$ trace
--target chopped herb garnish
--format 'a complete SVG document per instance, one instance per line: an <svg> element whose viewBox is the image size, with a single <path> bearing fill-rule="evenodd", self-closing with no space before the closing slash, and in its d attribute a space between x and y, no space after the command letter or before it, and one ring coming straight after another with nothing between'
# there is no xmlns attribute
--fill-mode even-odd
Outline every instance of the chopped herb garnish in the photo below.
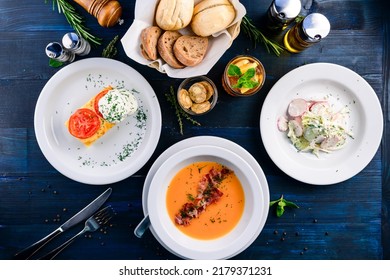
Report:
<svg viewBox="0 0 390 280"><path fill-rule="evenodd" d="M195 199L193 195L191 194L187 194L187 197L189 201L194 201Z"/></svg>

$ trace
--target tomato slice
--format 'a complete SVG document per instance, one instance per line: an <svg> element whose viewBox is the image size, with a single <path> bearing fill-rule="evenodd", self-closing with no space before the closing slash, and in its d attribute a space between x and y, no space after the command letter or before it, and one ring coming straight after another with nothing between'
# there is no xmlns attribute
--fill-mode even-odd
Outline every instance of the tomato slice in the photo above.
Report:
<svg viewBox="0 0 390 280"><path fill-rule="evenodd" d="M111 87L107 87L98 94L96 96L94 100L94 109L96 113L99 117L103 118L103 117L99 110L99 104L98 106L99 101L103 96L107 94L108 91L112 89Z"/></svg>
<svg viewBox="0 0 390 280"><path fill-rule="evenodd" d="M101 123L99 118L97 114L93 110L86 108L80 108L75 113L70 116L69 121L69 130L70 134L77 138L81 139L85 139L90 137L95 134L100 127Z"/></svg>

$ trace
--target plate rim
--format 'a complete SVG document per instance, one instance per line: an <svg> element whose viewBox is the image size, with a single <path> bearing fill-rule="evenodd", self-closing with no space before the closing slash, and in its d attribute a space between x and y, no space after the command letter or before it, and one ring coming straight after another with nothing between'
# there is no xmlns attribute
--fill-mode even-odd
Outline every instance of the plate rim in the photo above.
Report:
<svg viewBox="0 0 390 280"><path fill-rule="evenodd" d="M377 95L369 83L357 73L346 67L334 63L318 62L300 66L288 72L284 75L272 86L265 99L261 110L260 119L260 132L263 144L267 153L276 166L286 174L292 178L302 182L314 185L327 185L336 184L347 180L356 175L366 167L374 157L380 146L383 133L383 115L381 105ZM347 85L353 81L345 81L345 75L357 79L356 82L359 82L366 95L365 98L369 100L371 105L375 106L375 116L369 115L378 121L378 126L374 128L376 133L372 139L371 144L365 151L363 159L358 166L351 169L347 169L347 172L343 172L328 174L333 176L318 176L319 174L312 176L304 176L291 166L285 164L282 160L278 158L277 154L272 147L272 142L269 135L272 134L267 131L268 122L267 118L270 119L270 113L269 106L276 97L280 87L290 80L289 88L292 89L304 81L306 82L315 79L327 79L330 81L336 81L343 85ZM308 72L317 77L307 78L298 79L297 75L307 74ZM332 79L326 77L326 73L330 73ZM362 108L366 111L367 109L362 102ZM281 134L277 127L275 119L275 128ZM353 96L358 97L355 91ZM337 77L335 73L340 74ZM324 72L326 71L334 71L332 72ZM366 131L363 135L367 135ZM344 75L340 75L342 72Z"/></svg>
<svg viewBox="0 0 390 280"><path fill-rule="evenodd" d="M54 74L44 85L38 97L34 111L34 129L36 140L41 151L48 162L61 174L77 182L93 185L99 185L116 183L131 176L144 166L153 154L157 146L161 134L162 122L161 109L156 95L152 87L142 74L130 66L120 61L112 59L99 57L92 57L79 60L67 65ZM122 168L120 172L116 172L110 176L99 176L94 178L94 175L82 176L73 173L72 169L67 168L65 164L56 156L51 154L50 144L45 137L45 132L42 124L45 113L42 108L50 98L50 89L58 83L65 77L73 74L78 71L84 71L87 69L95 69L92 67L98 67L106 69L126 69L138 75L143 81L146 87L150 88L152 97L148 97L153 107L149 114L153 114L153 120L151 124L156 127L151 127L150 136L148 142L149 148L145 150L142 160L137 162L138 166L130 165L131 168Z"/></svg>

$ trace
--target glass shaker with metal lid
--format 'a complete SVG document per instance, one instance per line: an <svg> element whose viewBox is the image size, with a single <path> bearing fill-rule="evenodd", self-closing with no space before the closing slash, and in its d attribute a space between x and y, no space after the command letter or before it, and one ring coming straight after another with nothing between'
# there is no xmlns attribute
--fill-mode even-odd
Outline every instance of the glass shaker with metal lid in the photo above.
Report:
<svg viewBox="0 0 390 280"><path fill-rule="evenodd" d="M290 52L294 53L298 53L302 51L325 38L330 32L330 24L327 18L323 15L319 13L313 13L306 16L302 21L298 23L289 30L285 35L283 40L285 48Z"/></svg>
<svg viewBox="0 0 390 280"><path fill-rule="evenodd" d="M89 43L83 38L77 34L73 32L69 32L64 35L62 39L62 43L65 48L70 51L78 55L83 56L87 55L90 51L91 47Z"/></svg>
<svg viewBox="0 0 390 280"><path fill-rule="evenodd" d="M272 31L276 32L284 30L299 14L301 10L301 0L274 0L270 6L267 12L266 23L267 28Z"/></svg>
<svg viewBox="0 0 390 280"><path fill-rule="evenodd" d="M48 44L45 49L46 55L50 58L57 61L64 62L72 62L75 58L75 54L63 48L61 44L57 42L52 42Z"/></svg>

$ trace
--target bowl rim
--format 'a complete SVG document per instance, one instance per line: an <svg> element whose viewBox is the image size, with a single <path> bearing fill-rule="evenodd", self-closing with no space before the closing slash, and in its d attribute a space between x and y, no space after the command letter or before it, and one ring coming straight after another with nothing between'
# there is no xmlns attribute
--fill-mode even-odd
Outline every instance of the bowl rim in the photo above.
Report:
<svg viewBox="0 0 390 280"><path fill-rule="evenodd" d="M148 205L150 221L157 239L165 248L183 258L194 259L225 259L233 256L247 248L257 237L260 233L263 227L261 220L257 214L269 214L264 212L263 204L267 204L268 200L257 204L255 198L263 198L263 192L260 181L254 171L247 162L238 155L224 148L215 146L205 145L201 147L197 146L187 148L177 152L167 159L156 172L151 182L147 201ZM166 187L161 187L163 181L168 182L172 179L173 175L188 164L198 160L191 160L198 157L210 157L230 163L229 167L235 171L241 182L246 180L249 183L246 185L242 183L245 195L245 203L244 212L239 222L234 229L222 237L210 240L195 239L186 235L178 229L176 227L167 213L165 200L166 194ZM158 203L161 199L162 195L164 203ZM176 171L171 172L172 169Z"/></svg>

